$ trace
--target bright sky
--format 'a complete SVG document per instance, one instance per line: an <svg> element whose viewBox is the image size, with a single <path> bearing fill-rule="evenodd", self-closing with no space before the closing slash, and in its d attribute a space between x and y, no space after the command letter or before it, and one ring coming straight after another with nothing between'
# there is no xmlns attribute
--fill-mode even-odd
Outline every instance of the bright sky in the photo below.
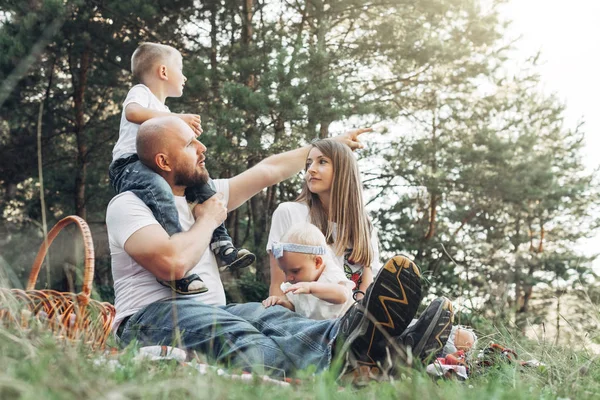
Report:
<svg viewBox="0 0 600 400"><path fill-rule="evenodd" d="M541 59L543 63L540 70L545 90L556 93L560 99L566 103L566 126L573 129L579 121L586 121L583 127L586 137L585 163L591 171L600 165L599 151L600 147L600 0L510 0L502 9L505 17L513 21L509 29L510 37L522 36L517 44L518 56L525 58L541 50ZM594 239L583 245L585 251L592 253L600 249L600 231ZM600 272L600 256L593 266Z"/></svg>

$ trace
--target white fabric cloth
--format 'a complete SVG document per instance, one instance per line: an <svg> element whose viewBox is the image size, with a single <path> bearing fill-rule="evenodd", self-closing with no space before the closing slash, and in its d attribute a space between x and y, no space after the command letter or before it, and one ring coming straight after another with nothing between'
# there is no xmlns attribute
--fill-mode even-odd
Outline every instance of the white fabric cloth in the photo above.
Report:
<svg viewBox="0 0 600 400"><path fill-rule="evenodd" d="M129 91L122 107L122 112L119 131L119 138L113 149L113 161L119 158L133 154L137 154L136 145L136 138L140 125L128 121L125 115L125 110L128 105L132 103L136 103L146 108L159 111L170 112L169 108L160 101L151 91L148 87L142 84L139 84L132 87Z"/></svg>
<svg viewBox="0 0 600 400"><path fill-rule="evenodd" d="M346 311L354 302L352 295L352 290L355 286L353 282L348 279L340 268L336 265L330 266L331 262L331 257L326 257L326 264L320 276L316 282L323 283L338 284L343 283L347 292L347 301L342 304L334 304L321 299L311 294L299 294L287 293L286 296L290 302L294 305L296 312L308 318L317 320L332 319L342 316ZM289 287L289 283L283 283L281 286L282 289Z"/></svg>
<svg viewBox="0 0 600 400"><path fill-rule="evenodd" d="M129 237L141 228L158 223L153 215L152 211L132 192L124 192L114 197L109 204L106 217L115 293L115 305L117 312L113 326L113 330L117 328L122 319L135 313L144 307L154 302L180 295L157 282L155 276L139 264L125 252L124 246ZM199 262L190 272L198 274L208 287L209 291L196 295L186 295L186 298L194 298L207 304L216 305L225 305L226 301L225 294L215 257L212 251L207 247ZM185 197L175 196L175 201L179 214L179 220L184 232L189 230L195 221ZM214 180L216 191L224 194L224 200L227 205L229 195L229 180Z"/></svg>
<svg viewBox="0 0 600 400"><path fill-rule="evenodd" d="M309 209L306 204L297 202L285 202L280 204L273 214L266 250L270 251L274 241L281 241L282 236L294 225L303 223L310 222L309 213ZM362 273L363 266L359 264L355 264L344 255L336 256L332 249L329 245L329 250L332 255L336 265L344 271L349 279L356 283L358 278ZM377 230L373 227L371 234L371 241L373 248L373 259L371 267L373 271L373 276L375 276L381 267L377 234Z"/></svg>

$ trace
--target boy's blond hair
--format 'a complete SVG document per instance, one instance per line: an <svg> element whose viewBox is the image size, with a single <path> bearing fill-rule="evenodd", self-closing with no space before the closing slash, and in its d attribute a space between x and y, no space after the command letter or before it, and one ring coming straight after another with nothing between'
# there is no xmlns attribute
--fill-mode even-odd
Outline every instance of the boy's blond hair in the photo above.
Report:
<svg viewBox="0 0 600 400"><path fill-rule="evenodd" d="M322 246L327 249L327 243L324 235L315 225L308 223L302 223L292 227L282 236L281 241L283 243L289 243L313 246ZM309 256L316 257L316 255L308 254L306 255Z"/></svg>
<svg viewBox="0 0 600 400"><path fill-rule="evenodd" d="M131 69L135 83L143 83L144 76L154 68L158 64L165 62L170 57L177 55L181 55L179 51L171 46L156 43L144 42L138 46L138 47L134 52L131 59Z"/></svg>

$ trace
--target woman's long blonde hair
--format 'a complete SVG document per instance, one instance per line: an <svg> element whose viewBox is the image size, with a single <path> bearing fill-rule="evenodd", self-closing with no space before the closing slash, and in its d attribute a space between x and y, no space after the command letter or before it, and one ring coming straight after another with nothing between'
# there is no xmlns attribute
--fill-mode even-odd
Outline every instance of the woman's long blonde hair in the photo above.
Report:
<svg viewBox="0 0 600 400"><path fill-rule="evenodd" d="M360 173L357 162L350 149L345 145L329 139L325 139L313 142L313 148L319 149L323 155L331 159L333 168L333 176L330 193L329 213L323 206L317 195L310 192L305 179L302 190L296 201L306 203L309 208L310 222L320 229L333 249L336 255L341 256L350 247L352 251L349 258L355 263L370 267L373 260L373 249L371 241L371 224L364 206ZM334 234L333 222L337 223Z"/></svg>

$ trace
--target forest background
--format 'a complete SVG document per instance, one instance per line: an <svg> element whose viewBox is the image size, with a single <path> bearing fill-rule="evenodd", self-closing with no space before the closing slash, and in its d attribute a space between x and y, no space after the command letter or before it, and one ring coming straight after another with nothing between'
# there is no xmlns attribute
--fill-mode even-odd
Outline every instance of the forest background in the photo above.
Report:
<svg viewBox="0 0 600 400"><path fill-rule="evenodd" d="M458 0L243 0L131 0L1 0L0 15L0 263L11 287L22 287L47 228L71 213L85 218L92 228L96 252L95 296L113 301L112 284L104 212L113 194L106 174L118 133L121 105L131 85L130 56L141 41L167 43L182 51L187 82L183 97L166 101L172 111L201 114L209 169L215 179L233 176L268 156L356 126L384 125L383 133L366 136L367 149L358 153L370 211L378 230L383 257L402 251L411 255L424 272L428 297L444 295L458 301L464 323L506 324L523 331L540 326L553 342L577 337L597 342L599 285L591 263L593 256L582 254L577 243L596 234L600 194L597 174L586 169L582 161L583 127L564 124L565 107L556 96L541 90L537 53L516 68L507 68L515 43L505 35L508 24L498 14L502 1ZM269 274L265 245L273 211L280 202L294 200L301 183L301 176L267 189L229 216L226 224L237 245L253 250L259 257L254 270L227 279L228 298L238 301L260 300L266 296ZM75 291L80 273L81 246L73 230L54 245L38 286Z"/></svg>

